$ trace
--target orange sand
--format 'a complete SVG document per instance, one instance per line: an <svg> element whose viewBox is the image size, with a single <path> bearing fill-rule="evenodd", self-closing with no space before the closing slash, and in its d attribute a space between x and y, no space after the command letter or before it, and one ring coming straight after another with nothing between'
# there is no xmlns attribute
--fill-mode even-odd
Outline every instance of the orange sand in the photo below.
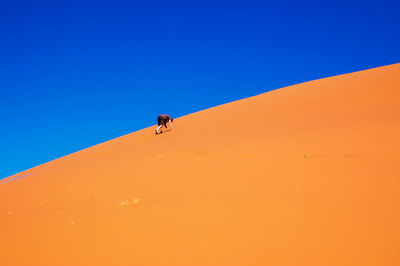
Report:
<svg viewBox="0 0 400 266"><path fill-rule="evenodd" d="M154 127L144 129L39 166L9 178L25 176L8 182L0 181L0 265L252 265L324 265L372 265L377 266L400 265L400 64L388 66L300 84L202 111L174 120L175 130L154 136ZM231 116L238 118L232 122Z"/></svg>

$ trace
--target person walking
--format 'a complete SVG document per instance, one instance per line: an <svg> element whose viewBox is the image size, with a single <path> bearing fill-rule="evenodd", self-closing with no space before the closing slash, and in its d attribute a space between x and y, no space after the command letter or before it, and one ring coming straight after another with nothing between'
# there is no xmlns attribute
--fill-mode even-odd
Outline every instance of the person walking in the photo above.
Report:
<svg viewBox="0 0 400 266"><path fill-rule="evenodd" d="M156 134L162 133L162 128L164 125L167 129L168 128L167 125L168 122L172 130L173 127L172 125L173 119L169 115L163 114L158 116L158 126L155 133Z"/></svg>

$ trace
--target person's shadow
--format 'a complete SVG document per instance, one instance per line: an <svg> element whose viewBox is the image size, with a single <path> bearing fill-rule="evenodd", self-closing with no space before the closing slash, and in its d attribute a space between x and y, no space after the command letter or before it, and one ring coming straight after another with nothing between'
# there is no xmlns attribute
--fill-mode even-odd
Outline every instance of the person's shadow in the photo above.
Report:
<svg viewBox="0 0 400 266"><path fill-rule="evenodd" d="M157 134L157 133L154 134L158 135L170 132L173 130L170 129L168 129L164 131L163 130L159 130L161 131Z"/></svg>

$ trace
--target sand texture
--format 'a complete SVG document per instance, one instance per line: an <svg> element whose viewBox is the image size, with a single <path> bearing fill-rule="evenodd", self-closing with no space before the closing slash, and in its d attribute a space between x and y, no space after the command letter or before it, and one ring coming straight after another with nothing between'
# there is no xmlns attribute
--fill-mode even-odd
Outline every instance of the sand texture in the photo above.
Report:
<svg viewBox="0 0 400 266"><path fill-rule="evenodd" d="M400 265L400 63L374 69L299 84L198 112L174 120L174 130L155 135L154 126L98 145L36 167L0 181L0 265L165 265L169 266L190 265L222 265L325 266L366 265L383 266Z"/></svg>

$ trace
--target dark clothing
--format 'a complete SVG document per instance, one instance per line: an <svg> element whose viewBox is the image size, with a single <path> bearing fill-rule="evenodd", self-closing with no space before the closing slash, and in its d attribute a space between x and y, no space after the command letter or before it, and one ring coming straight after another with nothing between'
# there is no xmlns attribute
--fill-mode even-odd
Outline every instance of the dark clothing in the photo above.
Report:
<svg viewBox="0 0 400 266"><path fill-rule="evenodd" d="M158 126L163 125L166 127L167 127L167 122L172 121L173 121L171 117L168 115L159 115L158 118Z"/></svg>

